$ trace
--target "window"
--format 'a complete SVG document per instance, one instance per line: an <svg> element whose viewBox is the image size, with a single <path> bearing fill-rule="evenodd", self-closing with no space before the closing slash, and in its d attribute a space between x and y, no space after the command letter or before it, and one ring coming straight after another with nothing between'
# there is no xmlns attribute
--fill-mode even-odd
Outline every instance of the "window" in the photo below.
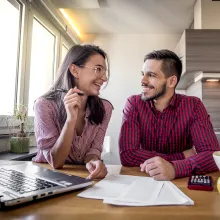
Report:
<svg viewBox="0 0 220 220"><path fill-rule="evenodd" d="M50 87L53 82L54 75L55 59L55 48L56 36L52 33L35 18L34 19L33 23L32 36L31 59L30 67L30 71L29 94L29 99L28 103L29 109L29 116L33 116L34 114L32 106L33 106L34 102L37 98L45 93Z"/></svg>
<svg viewBox="0 0 220 220"><path fill-rule="evenodd" d="M58 66L59 66L70 47L74 42L67 31L67 25L64 19L55 14L56 9L50 10L48 7L52 4L45 5L47 1L31 0L0 0L0 24L1 30L0 39L0 58L1 62L0 85L0 100L1 104L0 113L0 136L9 134L8 122L7 118L11 119L15 104L21 104L28 105L29 110L28 114L30 116L34 116L33 107L35 99L47 92L54 81ZM0 151L6 147L0 145ZM33 121L33 117L29 118Z"/></svg>
<svg viewBox="0 0 220 220"><path fill-rule="evenodd" d="M61 63L62 63L68 51L68 49L66 45L64 44L62 44L61 51Z"/></svg>
<svg viewBox="0 0 220 220"><path fill-rule="evenodd" d="M0 115L9 115L13 113L14 106L16 99L15 93L16 94L17 73L18 75L17 68L19 57L19 40L21 27L20 23L22 12L22 5L14 0L9 1L5 0L0 2L0 25L1 29L0 40L0 49L1 47L0 54L1 65L0 84L0 103L1 101Z"/></svg>
<svg viewBox="0 0 220 220"><path fill-rule="evenodd" d="M61 49L60 47L61 52L59 64L59 66L61 65L69 49L74 45L73 43L71 44L65 39L63 35L61 35Z"/></svg>

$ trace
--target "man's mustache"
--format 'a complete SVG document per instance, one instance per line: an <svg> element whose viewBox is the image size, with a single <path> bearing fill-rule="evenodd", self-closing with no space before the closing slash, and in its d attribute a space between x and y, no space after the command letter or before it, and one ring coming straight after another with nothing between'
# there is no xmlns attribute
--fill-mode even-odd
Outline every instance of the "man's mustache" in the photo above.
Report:
<svg viewBox="0 0 220 220"><path fill-rule="evenodd" d="M151 89L155 88L153 86L143 83L140 85Z"/></svg>

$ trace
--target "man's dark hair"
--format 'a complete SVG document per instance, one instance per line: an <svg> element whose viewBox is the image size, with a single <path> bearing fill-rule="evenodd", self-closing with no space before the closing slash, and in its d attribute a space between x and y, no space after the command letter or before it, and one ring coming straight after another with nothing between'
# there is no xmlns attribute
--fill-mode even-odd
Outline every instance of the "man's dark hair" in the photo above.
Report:
<svg viewBox="0 0 220 220"><path fill-rule="evenodd" d="M173 52L169 50L164 49L162 50L156 50L144 56L144 62L149 59L150 60L161 60L163 61L162 66L162 70L166 77L166 78L172 76L172 75L176 75L177 79L177 85L179 81L181 76L182 70L182 63L179 57Z"/></svg>

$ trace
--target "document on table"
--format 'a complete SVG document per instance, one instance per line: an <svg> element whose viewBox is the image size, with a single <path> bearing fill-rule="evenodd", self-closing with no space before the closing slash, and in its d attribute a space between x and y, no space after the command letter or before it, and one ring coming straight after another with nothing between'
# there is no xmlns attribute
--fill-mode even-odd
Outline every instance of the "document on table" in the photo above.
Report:
<svg viewBox="0 0 220 220"><path fill-rule="evenodd" d="M192 205L195 203L172 183L169 181L156 181L152 178L148 177L144 177L123 175L114 175L110 174L104 179L99 182L92 187L78 194L79 197L95 199L103 199L104 203L123 206L143 206L166 205Z"/></svg>

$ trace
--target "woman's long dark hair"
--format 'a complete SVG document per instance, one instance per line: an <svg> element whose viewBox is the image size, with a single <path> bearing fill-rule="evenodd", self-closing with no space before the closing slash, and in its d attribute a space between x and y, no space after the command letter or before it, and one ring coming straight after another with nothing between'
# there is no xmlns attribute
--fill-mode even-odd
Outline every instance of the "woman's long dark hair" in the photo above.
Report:
<svg viewBox="0 0 220 220"><path fill-rule="evenodd" d="M99 54L106 60L108 72L108 80L109 78L109 63L107 54L101 49L97 46L93 45L74 45L68 52L64 59L63 63L58 71L58 78L47 93L42 96L47 99L54 100L58 107L57 111L58 119L62 128L67 118L65 107L63 101L65 94L61 92L56 92L56 89L60 88L68 90L76 86L74 77L71 73L69 69L70 65L74 64L77 66L84 65L87 61L92 55ZM87 102L86 107L88 107L90 111L89 119L89 123L98 125L103 121L105 114L105 109L102 100L97 96L89 96Z"/></svg>

